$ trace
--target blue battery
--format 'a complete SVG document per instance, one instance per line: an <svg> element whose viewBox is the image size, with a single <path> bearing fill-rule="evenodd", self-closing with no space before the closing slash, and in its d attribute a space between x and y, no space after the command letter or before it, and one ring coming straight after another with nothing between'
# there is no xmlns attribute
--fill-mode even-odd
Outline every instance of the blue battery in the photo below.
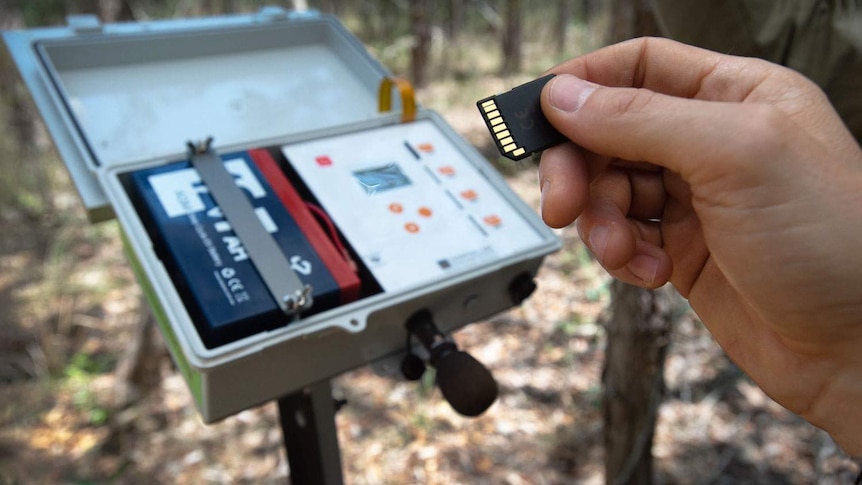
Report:
<svg viewBox="0 0 862 485"><path fill-rule="evenodd" d="M161 259L182 299L205 345L212 348L264 331L287 325L292 321L278 306L256 269L245 249L189 160L133 172L128 176L129 193L153 242L156 255ZM276 241L302 282L311 286L314 304L308 315L327 309L357 298L359 282L343 260L339 260L331 243L314 224L312 216L282 175L274 170L275 163L265 149L221 155L224 166L251 203L260 222Z"/></svg>

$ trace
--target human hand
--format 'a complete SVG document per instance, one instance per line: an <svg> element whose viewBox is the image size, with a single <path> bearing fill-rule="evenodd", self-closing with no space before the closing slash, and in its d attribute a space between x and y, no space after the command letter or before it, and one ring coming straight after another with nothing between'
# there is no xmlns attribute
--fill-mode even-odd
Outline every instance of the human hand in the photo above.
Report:
<svg viewBox="0 0 862 485"><path fill-rule="evenodd" d="M581 56L551 70L558 74L542 91L542 109L552 125L574 142L545 150L539 171L544 221L555 228L577 221L579 234L602 265L617 279L654 289L670 281L690 303L728 355L776 401L825 430L851 455L862 455L862 151L829 104L821 90L795 72L760 60L722 55L662 39L637 39Z"/></svg>

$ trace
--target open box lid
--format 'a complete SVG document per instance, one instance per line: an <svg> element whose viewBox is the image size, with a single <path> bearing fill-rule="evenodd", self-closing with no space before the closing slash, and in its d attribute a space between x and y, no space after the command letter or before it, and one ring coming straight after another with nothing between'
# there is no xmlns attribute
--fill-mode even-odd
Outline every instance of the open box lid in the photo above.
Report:
<svg viewBox="0 0 862 485"><path fill-rule="evenodd" d="M213 136L218 145L251 145L269 139L366 120L378 115L378 87L388 71L370 56L362 44L333 17L313 11L289 12L277 7L267 7L255 14L135 23L101 24L92 16L70 17L68 26L2 33L3 37L37 105L93 221L111 218L112 210L95 174L99 170L152 160L183 158L185 142Z"/></svg>

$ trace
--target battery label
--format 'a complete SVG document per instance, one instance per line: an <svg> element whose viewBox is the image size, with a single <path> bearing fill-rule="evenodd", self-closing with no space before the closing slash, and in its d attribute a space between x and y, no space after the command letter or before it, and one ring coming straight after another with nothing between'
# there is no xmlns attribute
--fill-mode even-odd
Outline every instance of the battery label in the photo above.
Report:
<svg viewBox="0 0 862 485"><path fill-rule="evenodd" d="M149 176L149 182L167 216L174 217L202 211L207 209L207 204L201 194L208 194L208 189L202 183L199 175L196 170L190 168ZM247 191L248 195L252 200L265 198L267 193L246 162L243 158L228 160L224 162L225 169L233 176L237 186Z"/></svg>

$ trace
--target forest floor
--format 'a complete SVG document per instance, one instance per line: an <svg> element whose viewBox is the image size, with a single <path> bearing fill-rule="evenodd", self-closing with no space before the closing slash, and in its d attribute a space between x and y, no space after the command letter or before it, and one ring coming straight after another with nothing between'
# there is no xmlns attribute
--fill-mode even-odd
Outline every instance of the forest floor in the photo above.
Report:
<svg viewBox="0 0 862 485"><path fill-rule="evenodd" d="M289 475L275 405L267 404L207 426L200 421L184 382L157 336L148 387L128 395L120 366L145 310L139 289L124 257L115 222L89 226L66 180L51 204L57 209L47 221L4 210L0 238L0 412L0 484L87 483L284 483ZM564 249L548 258L538 277L539 290L520 307L468 326L454 334L458 344L489 366L500 385L500 399L482 416L471 420L457 415L429 383L409 383L360 368L334 379L334 394L348 402L336 417L345 478L347 484L542 484L603 483L601 372L605 335L602 322L609 303L608 280L570 227L557 232L565 243ZM856 468L840 454L827 435L775 404L728 360L693 314L686 312L674 328L666 369L666 396L661 406L653 450L657 483L851 483ZM447 87L433 86L420 92L459 132L490 155L486 133L472 106L446 104ZM528 165L504 168L512 188L532 207L539 205L535 169ZM490 93L503 89L501 84L486 87Z"/></svg>

